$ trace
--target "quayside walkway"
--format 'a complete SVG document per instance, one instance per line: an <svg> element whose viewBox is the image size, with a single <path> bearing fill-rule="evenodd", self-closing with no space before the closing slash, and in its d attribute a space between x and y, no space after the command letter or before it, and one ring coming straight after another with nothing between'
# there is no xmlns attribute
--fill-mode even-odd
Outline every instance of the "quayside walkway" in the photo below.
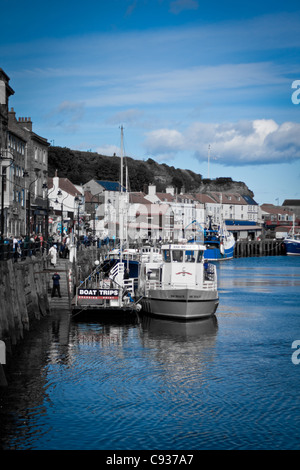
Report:
<svg viewBox="0 0 300 470"><path fill-rule="evenodd" d="M68 259L63 259L59 258L55 268L51 266L48 270L49 276L49 284L50 288L48 294L49 305L51 311L70 311L70 296L68 290L69 261ZM56 292L54 297L51 297L53 283L52 278L53 274L57 271L60 276L60 286L61 298L59 298L57 292Z"/></svg>

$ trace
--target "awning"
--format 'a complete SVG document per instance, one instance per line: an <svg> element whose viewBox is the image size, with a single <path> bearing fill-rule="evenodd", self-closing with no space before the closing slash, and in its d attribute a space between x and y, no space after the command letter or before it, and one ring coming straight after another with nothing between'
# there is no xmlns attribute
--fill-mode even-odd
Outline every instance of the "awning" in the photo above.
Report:
<svg viewBox="0 0 300 470"><path fill-rule="evenodd" d="M233 226L226 226L226 227L229 232L242 231L255 231L262 230L262 227L259 225L235 225Z"/></svg>

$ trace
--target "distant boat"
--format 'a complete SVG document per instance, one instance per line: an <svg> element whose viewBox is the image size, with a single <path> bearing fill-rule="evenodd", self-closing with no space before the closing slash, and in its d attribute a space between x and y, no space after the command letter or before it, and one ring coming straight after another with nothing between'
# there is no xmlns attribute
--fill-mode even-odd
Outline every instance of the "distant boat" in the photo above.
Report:
<svg viewBox="0 0 300 470"><path fill-rule="evenodd" d="M217 284L216 266L204 260L205 245L198 244L190 245L191 244L177 244L161 245L162 260L153 260L151 256L141 262L138 293L142 307L142 312L162 317L180 320L193 320L208 317L215 314L219 303Z"/></svg>
<svg viewBox="0 0 300 470"><path fill-rule="evenodd" d="M235 240L233 234L227 230L226 226L223 222L219 227L213 225L212 220L212 216L208 215L209 219L209 223L208 228L204 228L195 220L188 225L195 224L197 228L197 232L196 236L189 240L188 239L188 243L192 243L201 241L205 245L206 249L204 254L204 258L209 261L220 261L225 260L232 259L234 254Z"/></svg>
<svg viewBox="0 0 300 470"><path fill-rule="evenodd" d="M295 230L295 219L293 216L293 224L292 228L290 232L284 240L283 242L286 250L286 254L289 255L300 255L300 233L296 233Z"/></svg>

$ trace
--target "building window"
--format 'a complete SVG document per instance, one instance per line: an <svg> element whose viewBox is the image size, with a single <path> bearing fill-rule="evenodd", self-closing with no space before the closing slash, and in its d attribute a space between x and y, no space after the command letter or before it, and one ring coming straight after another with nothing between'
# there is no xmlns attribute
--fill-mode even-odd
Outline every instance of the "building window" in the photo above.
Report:
<svg viewBox="0 0 300 470"><path fill-rule="evenodd" d="M163 218L162 218L163 216L161 211L159 214L159 229L162 229L163 227Z"/></svg>

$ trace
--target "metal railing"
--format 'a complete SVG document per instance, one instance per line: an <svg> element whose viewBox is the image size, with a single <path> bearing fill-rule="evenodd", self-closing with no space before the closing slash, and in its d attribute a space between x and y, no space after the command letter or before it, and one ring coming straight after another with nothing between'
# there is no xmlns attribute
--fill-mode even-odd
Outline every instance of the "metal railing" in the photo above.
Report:
<svg viewBox="0 0 300 470"><path fill-rule="evenodd" d="M7 239L9 240L0 241L0 261L6 261L11 259L15 262L22 261L33 256L36 257L46 257L48 253L50 247L54 244L58 247L57 248L58 256L63 257L67 257L67 250L63 250L61 244L59 243L48 243L44 241L24 241L14 244L11 239Z"/></svg>
<svg viewBox="0 0 300 470"><path fill-rule="evenodd" d="M160 289L174 289L199 288L199 287L205 290L210 290L217 289L217 279L216 266L209 263L207 267L204 271L203 278L203 283L193 283L189 282L185 283L164 283L160 281L156 280L146 280L146 290L153 289L153 290Z"/></svg>

